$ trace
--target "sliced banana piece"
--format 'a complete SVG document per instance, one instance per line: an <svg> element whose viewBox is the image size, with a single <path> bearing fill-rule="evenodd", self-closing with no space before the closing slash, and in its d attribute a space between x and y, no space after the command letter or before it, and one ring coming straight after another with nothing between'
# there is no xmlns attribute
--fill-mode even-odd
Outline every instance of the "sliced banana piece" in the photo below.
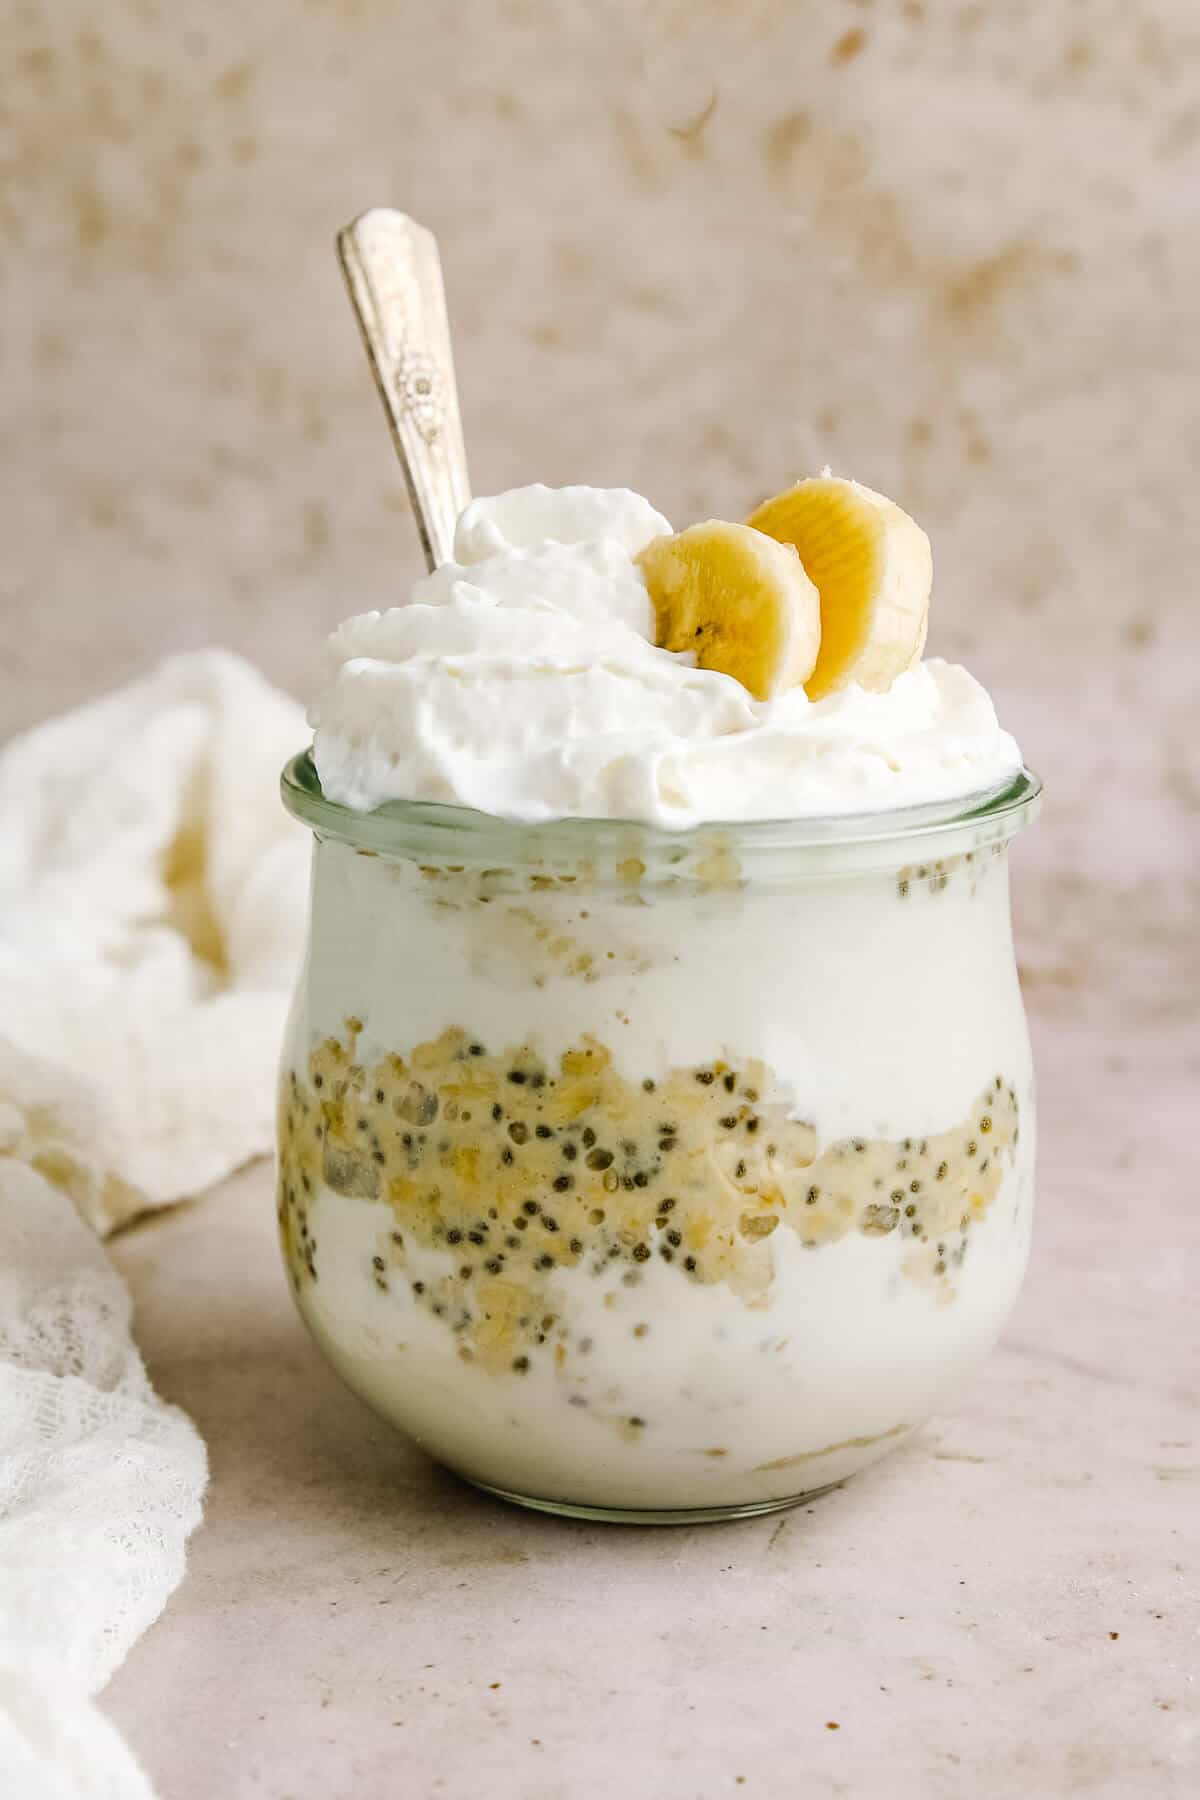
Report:
<svg viewBox="0 0 1200 1800"><path fill-rule="evenodd" d="M919 661L925 643L932 578L932 553L927 535L904 511L885 497L857 483L827 474L804 481L763 503L747 521L752 528L795 547L820 596L821 630L819 656L804 686L813 701L854 682L871 691L885 691L899 674Z"/></svg>
<svg viewBox="0 0 1200 1800"><path fill-rule="evenodd" d="M794 548L745 525L713 520L652 541L637 557L655 610L658 646L673 651L694 651L699 666L733 676L758 700L771 698L805 681L815 666L820 640L820 600Z"/></svg>

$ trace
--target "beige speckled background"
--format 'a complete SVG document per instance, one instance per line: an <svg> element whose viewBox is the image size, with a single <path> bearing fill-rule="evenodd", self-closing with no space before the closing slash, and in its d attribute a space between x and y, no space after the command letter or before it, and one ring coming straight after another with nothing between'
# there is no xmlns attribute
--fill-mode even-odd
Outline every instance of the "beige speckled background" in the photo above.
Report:
<svg viewBox="0 0 1200 1800"><path fill-rule="evenodd" d="M369 204L403 206L436 227L444 250L474 485L480 492L530 480L630 483L674 518L732 514L825 461L892 494L930 529L937 571L931 650L969 661L1048 782L1046 814L1015 856L1019 943L1042 1080L1042 1233L1021 1313L963 1410L820 1507L711 1536L612 1537L491 1510L369 1424L302 1343L273 1257L267 1168L118 1240L153 1380L197 1417L212 1450L213 1488L187 1580L104 1701L176 1800L423 1793L542 1796L854 1793L860 1800L1085 1794L1099 1800L1195 1794L1195 1099L1200 1071L1200 604L1200 0L206 0L6 0L0 117L1 434L0 737L181 647L228 643L300 693L337 618L400 593L419 567L418 544L332 252L334 230Z"/></svg>
<svg viewBox="0 0 1200 1800"><path fill-rule="evenodd" d="M5 732L177 648L221 640L303 692L321 634L343 613L397 593L419 566L416 541L330 247L335 228L370 203L403 205L436 227L444 249L474 483L480 492L525 480L629 482L676 519L741 512L765 492L826 461L892 493L929 527L938 561L932 649L969 660L1049 781L1051 804L1024 857L1023 926L1032 998L1053 1007L1087 1005L1133 957L1146 1016L1194 1003L1199 766L1196 749L1200 442L1200 16L1193 0L951 0L630 0L222 1L181 9L161 0L12 7L3 105L4 447L0 716Z"/></svg>

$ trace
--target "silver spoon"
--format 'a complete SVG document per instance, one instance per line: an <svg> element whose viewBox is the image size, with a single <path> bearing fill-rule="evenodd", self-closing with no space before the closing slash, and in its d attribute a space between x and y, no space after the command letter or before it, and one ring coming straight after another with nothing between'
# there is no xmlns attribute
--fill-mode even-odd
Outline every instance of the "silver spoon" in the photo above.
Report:
<svg viewBox="0 0 1200 1800"><path fill-rule="evenodd" d="M378 208L363 214L337 234L337 247L344 275L401 464L429 569L451 559L455 521L471 499L440 258L434 234L401 212Z"/></svg>

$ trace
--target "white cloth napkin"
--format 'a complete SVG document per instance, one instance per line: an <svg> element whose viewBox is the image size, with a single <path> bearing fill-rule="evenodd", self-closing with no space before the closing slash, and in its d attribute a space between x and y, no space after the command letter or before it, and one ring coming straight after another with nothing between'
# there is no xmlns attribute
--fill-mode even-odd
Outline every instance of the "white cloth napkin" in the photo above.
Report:
<svg viewBox="0 0 1200 1800"><path fill-rule="evenodd" d="M172 658L141 681L29 732L0 752L0 1039L72 1081L72 1098L58 1110L90 1146L103 1134L89 1169L71 1172L72 1192L99 1230L107 1231L135 1211L199 1191L269 1145L280 1028L302 944L307 891L307 836L284 814L277 787L281 764L305 740L302 712L247 664L221 651ZM52 1177L65 1185L73 1151L32 1141L23 1152L36 1167L50 1157ZM8 1056L0 1067L0 1104L16 1075ZM33 1140L48 1126L24 1109Z"/></svg>
<svg viewBox="0 0 1200 1800"><path fill-rule="evenodd" d="M278 768L303 739L302 711L236 657L209 652L174 658L134 685L30 732L0 751L0 1793L16 1800L148 1800L151 1790L133 1757L91 1701L183 1576L185 1540L199 1520L206 1475L204 1447L187 1418L155 1395L129 1333L129 1297L84 1219L103 1234L141 1210L194 1193L269 1146L278 1043L303 941L307 836L285 817L277 795Z"/></svg>

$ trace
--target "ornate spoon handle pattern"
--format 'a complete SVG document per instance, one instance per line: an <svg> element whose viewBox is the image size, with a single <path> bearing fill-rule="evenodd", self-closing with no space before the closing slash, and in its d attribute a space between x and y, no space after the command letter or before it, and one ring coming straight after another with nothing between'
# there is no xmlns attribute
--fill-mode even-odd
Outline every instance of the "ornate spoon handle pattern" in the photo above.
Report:
<svg viewBox="0 0 1200 1800"><path fill-rule="evenodd" d="M404 214L386 209L371 209L342 230L336 239L342 268L405 477L429 569L451 558L455 520L471 499L440 258L434 234Z"/></svg>

